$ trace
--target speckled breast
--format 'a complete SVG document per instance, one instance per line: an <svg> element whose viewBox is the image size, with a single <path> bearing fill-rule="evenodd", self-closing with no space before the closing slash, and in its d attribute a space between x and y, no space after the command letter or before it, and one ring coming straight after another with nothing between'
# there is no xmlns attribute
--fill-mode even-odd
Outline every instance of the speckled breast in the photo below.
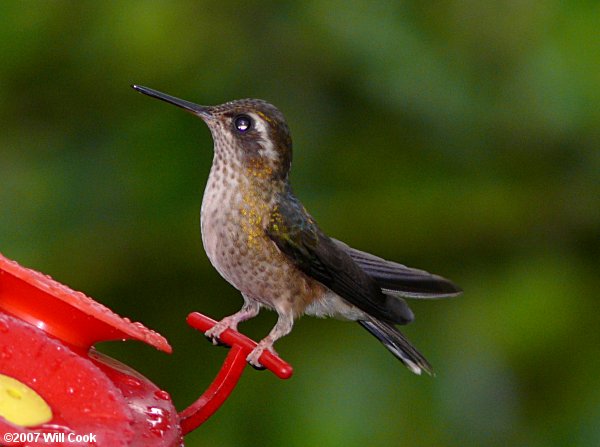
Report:
<svg viewBox="0 0 600 447"><path fill-rule="evenodd" d="M202 238L205 250L212 264L221 275L245 295L273 308L283 307L293 307L297 313L301 313L306 305L316 297L317 293L322 292L321 287L297 270L266 235L264 229L270 217L272 205L272 194L264 188L264 183L250 172L239 173L229 167L213 165L202 203L201 220Z"/></svg>

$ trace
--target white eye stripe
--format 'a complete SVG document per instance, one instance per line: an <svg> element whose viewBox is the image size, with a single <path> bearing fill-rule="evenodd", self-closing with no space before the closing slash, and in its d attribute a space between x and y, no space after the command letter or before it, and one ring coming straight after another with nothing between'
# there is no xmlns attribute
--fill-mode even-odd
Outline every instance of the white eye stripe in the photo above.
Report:
<svg viewBox="0 0 600 447"><path fill-rule="evenodd" d="M248 113L248 114L252 119L254 123L255 128L261 136L262 137L266 139L268 136L266 125L264 121L261 117L254 113Z"/></svg>
<svg viewBox="0 0 600 447"><path fill-rule="evenodd" d="M278 154L274 147L273 143L270 138L267 127L267 123L258 114L254 113L247 113L252 119L254 123L254 127L261 137L263 150L261 155L270 159L278 159Z"/></svg>

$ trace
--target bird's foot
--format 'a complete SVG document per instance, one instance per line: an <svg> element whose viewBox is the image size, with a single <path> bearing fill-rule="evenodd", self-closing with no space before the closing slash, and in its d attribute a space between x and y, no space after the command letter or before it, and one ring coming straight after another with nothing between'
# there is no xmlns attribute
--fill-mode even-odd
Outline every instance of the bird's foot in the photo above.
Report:
<svg viewBox="0 0 600 447"><path fill-rule="evenodd" d="M210 329L204 333L205 337L215 345L225 345L220 341L220 337L223 332L228 329L237 330L237 322L233 318L229 317L225 317Z"/></svg>
<svg viewBox="0 0 600 447"><path fill-rule="evenodd" d="M262 340L249 354L246 359L249 364L256 369L260 370L264 370L266 368L260 363L259 359L264 351L268 351L277 356L277 354L273 347L273 343L269 341Z"/></svg>

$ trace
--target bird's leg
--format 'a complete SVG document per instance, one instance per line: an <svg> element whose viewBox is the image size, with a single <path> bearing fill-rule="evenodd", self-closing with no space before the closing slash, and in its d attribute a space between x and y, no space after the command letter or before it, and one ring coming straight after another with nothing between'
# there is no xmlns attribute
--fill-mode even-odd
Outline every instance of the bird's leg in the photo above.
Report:
<svg viewBox="0 0 600 447"><path fill-rule="evenodd" d="M260 304L256 301L248 297L244 296L244 304L238 312L224 318L209 330L205 332L205 336L215 345L219 344L219 337L225 330L229 329L236 330L239 323L252 318L258 315L260 308Z"/></svg>
<svg viewBox="0 0 600 447"><path fill-rule="evenodd" d="M291 310L284 313L278 313L278 319L276 324L267 336L259 342L257 346L250 353L247 357L248 363L257 368L263 368L259 361L260 357L265 350L269 351L274 354L277 355L273 347L274 342L286 335L292 330L294 319L293 312L292 314Z"/></svg>

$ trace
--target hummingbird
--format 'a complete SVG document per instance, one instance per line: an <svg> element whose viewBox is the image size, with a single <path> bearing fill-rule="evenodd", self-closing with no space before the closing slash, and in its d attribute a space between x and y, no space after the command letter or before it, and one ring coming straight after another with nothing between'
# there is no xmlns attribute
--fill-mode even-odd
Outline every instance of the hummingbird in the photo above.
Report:
<svg viewBox="0 0 600 447"><path fill-rule="evenodd" d="M222 319L204 334L217 345L220 335L227 329L237 330L238 324L257 316L262 307L274 310L278 316L276 324L247 357L247 362L258 368L262 367L259 360L265 350L275 353L273 346L276 341L291 332L295 320L304 314L319 317L330 317L357 322L377 339L414 374L432 373L432 366L395 326L413 322L414 316L405 299L422 299L452 297L461 294L461 289L443 277L399 264L359 250L326 235L292 191L289 178L292 159L292 139L285 117L276 107L265 101L257 99L241 99L214 106L202 106L140 85L131 85L139 92L177 106L197 116L209 127L214 143L214 155L201 206L201 230L203 246L211 263L221 276L241 292L244 302L239 311Z"/></svg>

